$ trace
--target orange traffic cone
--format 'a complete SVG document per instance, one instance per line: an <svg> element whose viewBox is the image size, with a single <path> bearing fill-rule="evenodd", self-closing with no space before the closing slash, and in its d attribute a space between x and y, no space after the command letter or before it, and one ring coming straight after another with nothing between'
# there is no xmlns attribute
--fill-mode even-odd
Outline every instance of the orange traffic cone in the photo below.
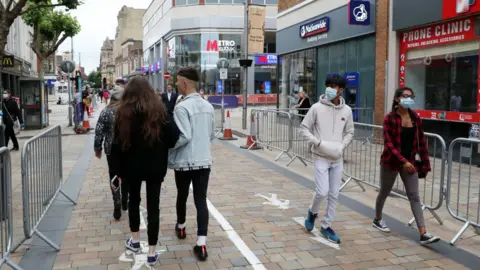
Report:
<svg viewBox="0 0 480 270"><path fill-rule="evenodd" d="M86 108L85 110L84 117L82 125L83 127L84 128L88 130L90 129L90 126L88 112Z"/></svg>
<svg viewBox="0 0 480 270"><path fill-rule="evenodd" d="M234 138L232 132L230 120L230 114L228 110L226 113L225 123L225 127L223 131L223 137L220 137L217 139L222 140L237 140L237 138Z"/></svg>
<svg viewBox="0 0 480 270"><path fill-rule="evenodd" d="M255 118L254 114L252 112L251 117L250 134L247 138L246 144L242 146L240 146L241 148L251 150L255 150L262 149L262 147L258 146L256 143L256 134L255 136L256 131Z"/></svg>

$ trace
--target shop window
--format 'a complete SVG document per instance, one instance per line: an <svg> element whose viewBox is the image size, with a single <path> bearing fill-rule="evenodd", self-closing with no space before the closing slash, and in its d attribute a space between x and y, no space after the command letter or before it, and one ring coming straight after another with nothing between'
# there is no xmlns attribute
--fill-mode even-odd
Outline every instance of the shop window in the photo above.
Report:
<svg viewBox="0 0 480 270"><path fill-rule="evenodd" d="M416 98L416 103L415 108L421 110L453 111L458 112L477 112L478 66L478 53L479 47L478 42L466 42L457 46L438 46L434 48L428 49L413 50L408 52L405 73L405 86L410 87L414 90Z"/></svg>
<svg viewBox="0 0 480 270"><path fill-rule="evenodd" d="M176 0L175 2L175 6L183 6L187 5L187 0Z"/></svg>
<svg viewBox="0 0 480 270"><path fill-rule="evenodd" d="M282 55L282 61L280 66L281 70L281 83L282 91L285 91L290 100L290 104L296 103L298 92L304 91L311 100L316 100L315 94L316 92L316 49L310 49L304 51L292 53L286 55Z"/></svg>

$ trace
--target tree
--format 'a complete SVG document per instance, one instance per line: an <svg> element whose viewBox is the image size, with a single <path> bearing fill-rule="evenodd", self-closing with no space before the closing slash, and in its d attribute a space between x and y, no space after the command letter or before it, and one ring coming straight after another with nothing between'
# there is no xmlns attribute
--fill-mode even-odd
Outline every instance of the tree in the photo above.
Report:
<svg viewBox="0 0 480 270"><path fill-rule="evenodd" d="M101 73L96 71L93 71L89 73L87 80L94 85L91 87L96 88L101 88Z"/></svg>
<svg viewBox="0 0 480 270"><path fill-rule="evenodd" d="M5 54L5 48L7 43L7 39L10 32L10 28L14 22L16 18L25 14L30 13L30 11L34 11L38 12L38 9L50 9L57 6L63 6L69 9L75 9L81 4L80 0L58 0L55 4L50 1L52 0L7 0L5 1L0 1L0 57L3 57Z"/></svg>
<svg viewBox="0 0 480 270"><path fill-rule="evenodd" d="M39 80L43 80L43 61L56 52L60 45L68 38L77 35L80 31L81 27L77 20L69 14L62 11L56 10L52 7L48 8L42 8L32 0L27 6L30 11L24 14L23 17L24 21L34 29L30 46L40 60Z"/></svg>

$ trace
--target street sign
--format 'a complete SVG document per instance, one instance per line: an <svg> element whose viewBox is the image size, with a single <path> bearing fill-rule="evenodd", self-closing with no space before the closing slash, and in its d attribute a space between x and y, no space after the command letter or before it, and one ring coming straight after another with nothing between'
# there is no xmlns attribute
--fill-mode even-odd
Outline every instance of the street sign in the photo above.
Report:
<svg viewBox="0 0 480 270"><path fill-rule="evenodd" d="M226 80L228 77L228 69L226 68L220 68L219 70L220 80Z"/></svg>
<svg viewBox="0 0 480 270"><path fill-rule="evenodd" d="M66 60L67 61L63 61L60 65L61 70L66 73L72 73L75 69L75 65L72 61Z"/></svg>
<svg viewBox="0 0 480 270"><path fill-rule="evenodd" d="M165 72L164 75L164 79L169 79L170 77L170 76L169 72Z"/></svg>
<svg viewBox="0 0 480 270"><path fill-rule="evenodd" d="M2 62L2 66L5 67L10 68L14 67L14 56L4 55L6 56L3 56Z"/></svg>

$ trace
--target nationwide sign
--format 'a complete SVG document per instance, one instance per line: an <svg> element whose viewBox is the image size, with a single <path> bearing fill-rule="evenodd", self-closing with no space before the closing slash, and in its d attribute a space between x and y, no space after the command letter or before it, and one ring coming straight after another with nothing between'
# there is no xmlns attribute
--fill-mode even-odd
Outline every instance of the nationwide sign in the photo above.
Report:
<svg viewBox="0 0 480 270"><path fill-rule="evenodd" d="M323 33L324 33L328 32L329 28L329 17L326 17L319 19L300 26L299 32L300 36L300 38L305 38Z"/></svg>
<svg viewBox="0 0 480 270"><path fill-rule="evenodd" d="M236 45L235 41L231 40L208 40L206 46L206 51L223 52L232 52L236 51Z"/></svg>

